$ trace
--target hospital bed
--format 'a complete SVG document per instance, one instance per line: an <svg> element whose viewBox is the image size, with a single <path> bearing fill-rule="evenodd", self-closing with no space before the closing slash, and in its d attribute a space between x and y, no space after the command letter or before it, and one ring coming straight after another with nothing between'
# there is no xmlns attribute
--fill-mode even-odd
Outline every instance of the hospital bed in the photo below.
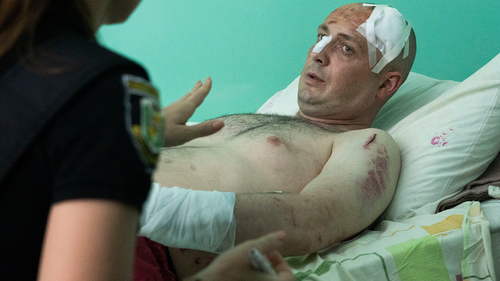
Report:
<svg viewBox="0 0 500 281"><path fill-rule="evenodd" d="M402 167L395 195L387 210L382 214L373 227L351 240L316 253L287 259L299 280L496 280L500 273L500 202L499 197L500 173L500 158L500 54L463 82L439 80L412 72L407 81L378 114L373 126L388 131L399 145L401 151ZM259 109L258 113L293 115L298 111L297 98L298 77L285 89L275 94ZM469 193L463 190L467 186L472 187ZM443 210L444 201L448 207Z"/></svg>

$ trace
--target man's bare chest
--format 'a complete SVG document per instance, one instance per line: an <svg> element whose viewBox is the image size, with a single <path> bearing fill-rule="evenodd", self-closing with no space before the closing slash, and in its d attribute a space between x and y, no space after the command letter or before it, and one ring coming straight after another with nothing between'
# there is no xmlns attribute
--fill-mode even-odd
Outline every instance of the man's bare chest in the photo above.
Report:
<svg viewBox="0 0 500 281"><path fill-rule="evenodd" d="M220 132L212 136L198 139L178 148L165 150L162 154L159 170L171 184L186 188L240 192L257 192L279 190L290 192L299 192L310 181L320 173L324 165L328 161L336 134L310 124L281 116L257 115L232 115L221 118L226 122L225 128Z"/></svg>
<svg viewBox="0 0 500 281"><path fill-rule="evenodd" d="M219 120L223 120L225 124L224 128L218 133L212 136L210 136L219 141L224 139L249 138L253 138L261 135L274 134L278 135L282 138L291 140L295 137L308 138L306 137L326 136L330 137L337 132L329 131L313 123L303 119L289 116L262 114L237 114L233 115L226 115L215 119Z"/></svg>

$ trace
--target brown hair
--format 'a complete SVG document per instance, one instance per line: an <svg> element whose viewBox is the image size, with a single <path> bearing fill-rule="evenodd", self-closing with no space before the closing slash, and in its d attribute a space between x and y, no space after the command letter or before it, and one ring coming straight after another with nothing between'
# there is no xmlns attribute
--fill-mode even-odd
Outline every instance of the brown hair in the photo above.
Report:
<svg viewBox="0 0 500 281"><path fill-rule="evenodd" d="M0 59L8 52L12 50L21 53L25 53L32 54L34 49L34 41L40 22L43 17L55 17L62 18L69 21L74 24L84 32L84 34L90 37L94 37L94 34L89 24L90 15L88 9L82 0L0 0L0 43Z"/></svg>

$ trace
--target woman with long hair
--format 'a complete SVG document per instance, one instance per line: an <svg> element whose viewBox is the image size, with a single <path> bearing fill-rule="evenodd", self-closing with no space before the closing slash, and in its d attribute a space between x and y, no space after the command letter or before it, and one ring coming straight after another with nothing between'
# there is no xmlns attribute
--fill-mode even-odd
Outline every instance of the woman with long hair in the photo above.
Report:
<svg viewBox="0 0 500 281"><path fill-rule="evenodd" d="M219 121L206 122L189 128L184 124L211 89L211 79L199 83L182 99L170 106L166 117L162 117L158 92L148 81L147 73L140 65L107 50L96 44L95 33L101 25L124 22L138 5L141 0L0 0L0 219L2 226L0 233L0 280L128 280L132 278L134 249L139 213L148 193L159 147L165 145L178 145L191 139L216 132L224 125ZM223 258L198 276L206 280L217 280L233 262L245 278L252 276L251 266L243 254L250 245L270 253L278 245L281 234L275 234L234 250L230 259ZM270 255L275 268L289 278L291 274L280 256L275 253ZM166 129L168 138L164 140L163 133ZM268 280L279 280L277 276Z"/></svg>

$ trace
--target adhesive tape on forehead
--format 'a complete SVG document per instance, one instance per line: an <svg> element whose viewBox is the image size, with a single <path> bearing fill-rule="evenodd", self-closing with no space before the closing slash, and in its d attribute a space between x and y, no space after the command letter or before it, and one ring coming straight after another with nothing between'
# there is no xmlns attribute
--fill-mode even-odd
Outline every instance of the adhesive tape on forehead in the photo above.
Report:
<svg viewBox="0 0 500 281"><path fill-rule="evenodd" d="M373 6L375 7L367 21L358 27L357 31L367 39L368 45L368 51L370 67L374 73L378 73L389 63L397 57L404 48L404 59L409 55L409 37L411 30L411 24L406 22L404 18L397 10L386 5L363 4L363 6ZM376 48L382 53L383 56L377 64L377 57Z"/></svg>
<svg viewBox="0 0 500 281"><path fill-rule="evenodd" d="M312 51L314 53L321 53L321 52L326 45L330 43L332 39L332 35L328 36L324 36L314 47Z"/></svg>

